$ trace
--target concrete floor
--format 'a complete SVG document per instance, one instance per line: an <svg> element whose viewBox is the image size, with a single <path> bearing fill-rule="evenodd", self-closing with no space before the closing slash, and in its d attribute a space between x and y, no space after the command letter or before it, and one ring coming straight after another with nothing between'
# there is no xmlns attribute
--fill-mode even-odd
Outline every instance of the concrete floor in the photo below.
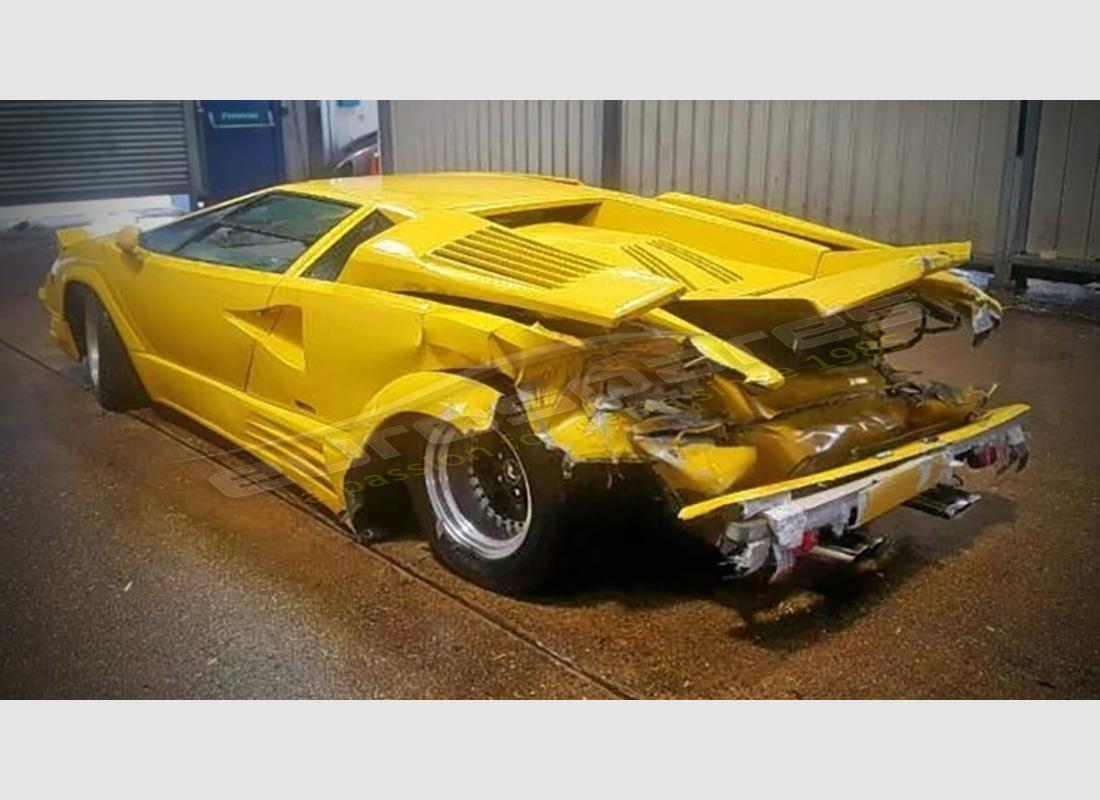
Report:
<svg viewBox="0 0 1100 800"><path fill-rule="evenodd" d="M585 566L575 588L532 603L495 596L457 580L436 563L422 541L410 538L364 548L344 538L331 520L292 491L228 499L209 482L219 467L202 457L220 445L192 427L152 410L123 416L103 413L81 387L77 371L49 343L34 292L52 257L48 240L33 234L0 237L0 623L0 697L905 697L1096 697L1100 692L1100 542L1092 528L1100 510L1100 403L1100 325L1018 312L976 353L960 335L934 339L897 362L956 383L999 381L1001 399L1033 403L1033 462L1025 473L974 480L987 499L952 524L902 509L876 526L894 542L879 560L856 572L804 575L784 587L767 590L717 581L709 554L678 540L644 537L630 550L607 548Z"/></svg>

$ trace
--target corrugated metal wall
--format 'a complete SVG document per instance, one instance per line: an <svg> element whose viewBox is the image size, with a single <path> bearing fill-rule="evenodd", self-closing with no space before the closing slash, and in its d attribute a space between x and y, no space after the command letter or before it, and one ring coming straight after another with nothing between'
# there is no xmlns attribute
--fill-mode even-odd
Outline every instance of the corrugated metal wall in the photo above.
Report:
<svg viewBox="0 0 1100 800"><path fill-rule="evenodd" d="M739 101L627 101L623 113L623 189L647 195L675 189L735 202L751 202L896 244L971 239L980 254L996 252L1001 218L999 202L1007 155L1015 147L1018 104L1012 101L969 102Z"/></svg>
<svg viewBox="0 0 1100 800"><path fill-rule="evenodd" d="M1100 258L1100 101L1044 101L1042 111L1026 250L1033 254L1064 259L1091 260Z"/></svg>
<svg viewBox="0 0 1100 800"><path fill-rule="evenodd" d="M598 184L600 180L601 130L601 101L391 101L392 118L393 166L396 172L418 172L464 170L510 171L553 174L579 178L588 183Z"/></svg>
<svg viewBox="0 0 1100 800"><path fill-rule="evenodd" d="M1018 104L1013 101L625 101L622 114L622 189L646 195L675 189L736 202L751 202L894 243L972 239L977 253L992 255L1003 232L1000 201L1007 156L1015 150ZM400 172L477 169L554 173L599 183L602 115L599 101L393 101L394 170Z"/></svg>

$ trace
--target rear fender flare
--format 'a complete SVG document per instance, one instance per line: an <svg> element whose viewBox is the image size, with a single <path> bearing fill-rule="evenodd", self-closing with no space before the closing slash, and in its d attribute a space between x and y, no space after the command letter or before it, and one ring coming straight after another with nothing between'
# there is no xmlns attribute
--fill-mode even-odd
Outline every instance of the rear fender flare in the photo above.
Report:
<svg viewBox="0 0 1100 800"><path fill-rule="evenodd" d="M389 526L384 517L404 514L398 508L407 502L404 484L413 474L412 461L420 458L422 447L432 429L442 422L457 428L463 435L486 431L493 425L498 402L505 395L496 388L464 376L445 372L414 372L397 378L378 391L355 421L356 431L349 431L358 445L356 458L347 464L338 484L343 487L346 521L358 537L372 538ZM368 493L363 490L368 486L375 487ZM378 498L377 504L368 498Z"/></svg>
<svg viewBox="0 0 1100 800"><path fill-rule="evenodd" d="M404 430L393 430L392 422L396 417L444 421L466 435L486 431L492 426L498 402L505 395L496 388L467 377L451 373L426 371L406 374L392 381L376 393L355 422L356 430L349 432L358 443L359 465L392 456L385 440L390 436L400 434ZM418 430L423 434L423 425L417 425Z"/></svg>

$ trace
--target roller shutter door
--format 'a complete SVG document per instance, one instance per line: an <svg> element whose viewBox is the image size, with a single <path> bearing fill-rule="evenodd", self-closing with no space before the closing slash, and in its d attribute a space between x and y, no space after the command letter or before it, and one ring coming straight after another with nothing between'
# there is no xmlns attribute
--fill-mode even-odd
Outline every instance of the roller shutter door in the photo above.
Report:
<svg viewBox="0 0 1100 800"><path fill-rule="evenodd" d="M188 150L183 102L177 101L1 101L0 106L0 206L72 200L184 193L189 191Z"/></svg>

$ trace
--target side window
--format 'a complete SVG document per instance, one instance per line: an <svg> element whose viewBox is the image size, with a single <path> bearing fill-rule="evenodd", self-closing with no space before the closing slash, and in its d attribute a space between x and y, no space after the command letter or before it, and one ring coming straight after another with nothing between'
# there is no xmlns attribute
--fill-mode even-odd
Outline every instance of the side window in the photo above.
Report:
<svg viewBox="0 0 1100 800"><path fill-rule="evenodd" d="M143 239L143 245L149 249L200 261L277 273L285 271L312 243L354 210L354 206L300 195L274 193L227 207L149 232Z"/></svg>
<svg viewBox="0 0 1100 800"><path fill-rule="evenodd" d="M243 201L213 210L200 213L179 221L167 224L142 233L140 241L143 248L155 252L166 254L172 254L183 245L226 216L235 212L251 201Z"/></svg>
<svg viewBox="0 0 1100 800"><path fill-rule="evenodd" d="M339 276L351 253L361 244L390 228L395 224L379 211L374 211L357 224L312 263L302 275L319 280L335 281Z"/></svg>

